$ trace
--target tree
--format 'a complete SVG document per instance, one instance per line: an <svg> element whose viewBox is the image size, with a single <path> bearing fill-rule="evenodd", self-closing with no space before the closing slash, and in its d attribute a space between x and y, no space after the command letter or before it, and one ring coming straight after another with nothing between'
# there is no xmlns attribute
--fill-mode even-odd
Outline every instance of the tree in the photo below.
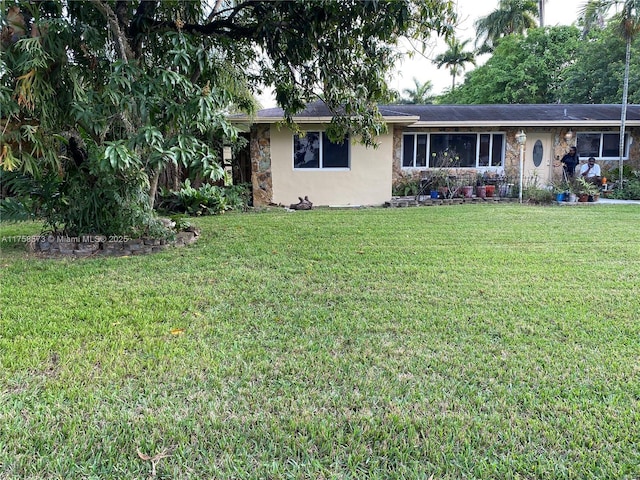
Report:
<svg viewBox="0 0 640 480"><path fill-rule="evenodd" d="M544 27L544 23L545 11L546 0L539 0L538 3L539 24L540 27Z"/></svg>
<svg viewBox="0 0 640 480"><path fill-rule="evenodd" d="M556 103L561 100L563 89L563 75L566 68L573 61L580 38L580 32L575 26L558 26L543 29L539 28L530 29L527 36L518 34L509 36L502 39L489 60L483 65L468 73L463 84L457 88L455 94L448 94L438 99L439 103L482 104L545 103Z"/></svg>
<svg viewBox="0 0 640 480"><path fill-rule="evenodd" d="M621 7L620 12L614 16L613 21L617 26L620 36L625 40L625 54L623 84L620 133L619 154L619 171L621 175L623 171L624 143L629 86L629 76L631 60L631 47L634 39L640 32L640 0L589 0L584 9L585 27L587 28L598 20L601 15L604 15L614 7Z"/></svg>
<svg viewBox="0 0 640 480"><path fill-rule="evenodd" d="M58 1L34 2L24 1L11 2L3 19L0 94L0 164L3 172L13 171L13 191L32 188L25 185L50 183L58 203L49 208L57 213L54 228L104 233L104 222L112 222L110 228L140 230L142 221L149 221L158 175L170 163L186 165L214 179L222 174L217 155L222 143L234 142L239 135L227 118L233 112L251 113L256 109L253 94L265 86L274 86L277 100L284 110L288 121L312 99L322 98L335 115L327 133L335 140L350 134L371 145L384 127L376 105L389 97L385 81L399 54L393 47L400 36L425 38L434 33L449 34L455 18L452 2L432 0L396 0L384 2L364 2L357 0L288 1L219 1L193 0L125 2L120 0ZM92 220L105 209L122 213L129 221L106 219L99 225ZM146 207L140 199L140 191L150 192ZM42 194L42 201L52 203L51 195Z"/></svg>
<svg viewBox="0 0 640 480"><path fill-rule="evenodd" d="M443 53L436 56L434 62L438 68L445 66L449 68L452 79L452 92L455 87L455 81L457 76L465 69L465 65L469 63L475 65L475 53L463 50L469 44L470 40L466 40L461 43L456 37L450 37L447 41L448 50Z"/></svg>
<svg viewBox="0 0 640 480"><path fill-rule="evenodd" d="M567 68L563 74L562 99L564 103L578 103L611 104L620 103L622 92L626 43L619 35L616 27L612 24L602 29L591 29L586 37L578 44L574 60ZM640 103L640 38L636 38L632 44L630 62L629 89L629 103Z"/></svg>
<svg viewBox="0 0 640 480"><path fill-rule="evenodd" d="M433 103L433 96L432 91L433 85L430 79L422 83L414 77L413 80L415 88L407 88L403 89L404 96L399 101L400 104L429 104Z"/></svg>
<svg viewBox="0 0 640 480"><path fill-rule="evenodd" d="M538 3L534 0L500 0L498 8L487 16L479 19L475 22L476 34L476 45L481 45L480 52L490 52L494 50L502 37L517 33L523 33L529 29L536 26L535 18L538 14Z"/></svg>

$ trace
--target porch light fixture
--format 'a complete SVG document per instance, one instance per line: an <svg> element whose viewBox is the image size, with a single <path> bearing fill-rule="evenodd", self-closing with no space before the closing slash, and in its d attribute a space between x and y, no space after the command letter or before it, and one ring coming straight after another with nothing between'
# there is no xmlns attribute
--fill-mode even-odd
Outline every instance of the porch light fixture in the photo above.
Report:
<svg viewBox="0 0 640 480"><path fill-rule="evenodd" d="M573 136L573 133L571 129L569 129L565 135L564 137L567 143L568 143L572 140Z"/></svg>
<svg viewBox="0 0 640 480"><path fill-rule="evenodd" d="M519 181L519 203L522 203L523 182L524 152L524 147L526 140L526 134L522 129L520 133L516 134L515 138L517 142L520 146L519 167L520 176Z"/></svg>

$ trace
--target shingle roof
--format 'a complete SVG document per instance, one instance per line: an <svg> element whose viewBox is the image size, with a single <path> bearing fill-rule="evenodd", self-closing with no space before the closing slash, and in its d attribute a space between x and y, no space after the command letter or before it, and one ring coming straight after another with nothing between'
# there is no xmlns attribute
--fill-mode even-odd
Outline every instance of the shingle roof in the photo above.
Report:
<svg viewBox="0 0 640 480"><path fill-rule="evenodd" d="M513 126L598 125L620 125L621 106L616 104L504 104L502 105L379 105L379 109L384 118L402 122L415 127L424 126L468 126L479 125ZM323 102L310 103L302 112L294 116L294 120L324 122L332 118L332 113ZM279 108L270 108L259 111L254 121L261 123L275 122L283 118L284 112ZM627 124L640 127L640 105L628 105Z"/></svg>
<svg viewBox="0 0 640 480"><path fill-rule="evenodd" d="M307 105L305 109L294 116L294 119L305 118L320 118L322 119L331 118L334 114L327 106L324 102L317 101ZM395 107L397 107L396 105L379 105L378 108L381 114L385 117L405 117L409 118L417 116L413 113L409 112L403 112ZM284 111L280 108L270 108L257 111L257 119L282 119L284 116Z"/></svg>
<svg viewBox="0 0 640 480"><path fill-rule="evenodd" d="M585 104L506 104L504 105L410 105L384 106L390 110L396 110L403 113L419 116L421 121L462 121L466 122L485 121L572 121L587 121L620 120L622 106L613 104L601 104L597 105ZM627 120L640 120L640 105L628 105Z"/></svg>

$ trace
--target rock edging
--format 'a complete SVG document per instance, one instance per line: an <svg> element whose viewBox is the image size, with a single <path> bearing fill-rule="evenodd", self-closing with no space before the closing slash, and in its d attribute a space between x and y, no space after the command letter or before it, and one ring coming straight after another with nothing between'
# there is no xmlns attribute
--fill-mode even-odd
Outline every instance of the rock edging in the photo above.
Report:
<svg viewBox="0 0 640 480"><path fill-rule="evenodd" d="M94 256L110 256L117 257L157 253L165 250L171 246L179 247L192 244L196 241L199 235L199 230L194 229L176 233L175 240L170 240L159 238L141 238L131 239L119 236L106 237L102 236L84 236L80 237L58 236L51 235L47 236L41 236L27 242L27 251L42 257L63 257L84 258Z"/></svg>

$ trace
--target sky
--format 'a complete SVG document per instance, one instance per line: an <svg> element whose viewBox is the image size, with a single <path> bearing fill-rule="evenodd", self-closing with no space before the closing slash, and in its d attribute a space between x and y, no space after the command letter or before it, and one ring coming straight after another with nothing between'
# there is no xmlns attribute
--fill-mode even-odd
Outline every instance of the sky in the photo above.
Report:
<svg viewBox="0 0 640 480"><path fill-rule="evenodd" d="M451 87L451 77L446 67L439 69L430 60L447 49L444 42L440 39L433 43L432 48L425 51L424 55L416 51L412 58L406 55L398 65L389 86L401 93L404 88L414 88L414 77L422 83L427 80L431 80L433 84L433 94L440 94L445 89ZM470 47L475 39L474 22L479 18L486 16L498 7L499 0L456 0L460 22L455 34L459 40L471 39ZM562 25L570 25L577 21L579 9L585 4L587 0L547 0L545 10L545 26ZM258 98L263 108L268 108L277 106L270 91ZM462 82L464 77L460 76L456 78L457 83ZM406 43L405 48L410 51L413 47ZM471 70L474 66L468 66L465 73ZM486 59L480 58L478 64L483 63Z"/></svg>

